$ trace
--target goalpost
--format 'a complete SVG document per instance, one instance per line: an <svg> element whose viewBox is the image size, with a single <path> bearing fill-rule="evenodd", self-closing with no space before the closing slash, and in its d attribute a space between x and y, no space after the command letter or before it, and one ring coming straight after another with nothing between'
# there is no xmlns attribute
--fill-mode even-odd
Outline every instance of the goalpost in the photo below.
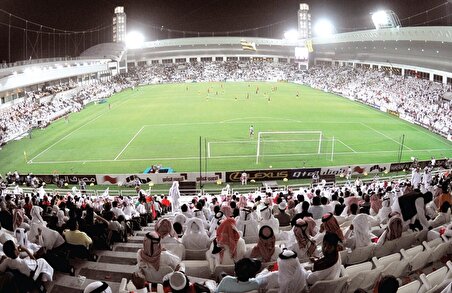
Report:
<svg viewBox="0 0 452 293"><path fill-rule="evenodd" d="M269 149L270 155L274 156L295 155L304 153L317 154L321 154L323 134L323 131L267 131L263 132L258 132L256 156L256 164L258 164L261 156L265 155L263 149L265 145Z"/></svg>

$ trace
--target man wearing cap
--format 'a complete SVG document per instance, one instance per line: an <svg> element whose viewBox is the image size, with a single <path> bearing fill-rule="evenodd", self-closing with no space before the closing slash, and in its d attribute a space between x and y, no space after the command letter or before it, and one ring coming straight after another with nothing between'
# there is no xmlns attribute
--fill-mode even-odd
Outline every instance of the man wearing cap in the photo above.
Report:
<svg viewBox="0 0 452 293"><path fill-rule="evenodd" d="M278 206L279 214L276 215L275 218L278 219L280 227L290 226L290 216L286 213L287 203L284 199Z"/></svg>

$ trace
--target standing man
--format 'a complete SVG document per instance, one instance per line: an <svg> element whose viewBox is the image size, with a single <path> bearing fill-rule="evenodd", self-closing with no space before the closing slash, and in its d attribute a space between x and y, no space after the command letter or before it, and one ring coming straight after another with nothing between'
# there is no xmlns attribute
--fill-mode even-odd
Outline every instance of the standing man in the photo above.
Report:
<svg viewBox="0 0 452 293"><path fill-rule="evenodd" d="M254 137L254 128L252 124L249 129L249 134L250 138L253 137Z"/></svg>
<svg viewBox="0 0 452 293"><path fill-rule="evenodd" d="M248 175L245 171L243 171L240 178L242 186L243 185L247 185Z"/></svg>

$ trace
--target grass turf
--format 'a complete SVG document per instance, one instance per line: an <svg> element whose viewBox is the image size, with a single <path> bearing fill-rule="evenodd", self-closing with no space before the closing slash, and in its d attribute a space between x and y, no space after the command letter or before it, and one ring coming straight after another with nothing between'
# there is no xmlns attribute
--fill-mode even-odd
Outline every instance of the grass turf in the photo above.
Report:
<svg viewBox="0 0 452 293"><path fill-rule="evenodd" d="M424 129L356 102L307 87L288 83L212 83L156 85L141 87L134 91L128 90L112 96L106 104L90 105L79 113L71 114L68 123L62 119L52 124L45 130L34 130L31 137L8 143L0 152L0 173L16 170L21 172L46 173L57 172L61 174L75 173L79 174L104 173L108 174L141 173L145 168L158 163L180 172L199 170L199 137L201 136L202 167L205 168L206 146L209 141L211 159L207 158L207 170L212 171L251 169L320 166L393 162L398 160L401 136L405 134L402 161L409 160L412 155L421 159L434 157L452 156L452 143ZM317 136L270 136L269 141L286 140L282 143L265 143L261 145L263 154L256 165L256 144L258 131L322 131L324 138L319 155ZM255 137L250 139L248 130L250 125L254 125ZM301 142L302 138L313 142ZM334 149L333 162L331 154Z"/></svg>

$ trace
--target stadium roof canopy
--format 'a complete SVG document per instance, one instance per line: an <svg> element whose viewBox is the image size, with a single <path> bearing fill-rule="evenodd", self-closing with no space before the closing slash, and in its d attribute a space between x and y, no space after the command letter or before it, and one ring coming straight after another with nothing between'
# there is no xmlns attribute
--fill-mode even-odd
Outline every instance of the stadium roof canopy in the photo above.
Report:
<svg viewBox="0 0 452 293"><path fill-rule="evenodd" d="M79 56L87 58L89 57L91 58L110 59L116 61L120 61L123 55L126 51L126 47L124 43L102 43L89 48L89 49L86 50Z"/></svg>
<svg viewBox="0 0 452 293"><path fill-rule="evenodd" d="M357 62L379 62L388 63L388 67L392 64L401 64L452 72L452 27L407 27L405 28L399 28L375 30L362 31L338 34L323 38L317 38L313 39L315 58L338 60L347 60Z"/></svg>

